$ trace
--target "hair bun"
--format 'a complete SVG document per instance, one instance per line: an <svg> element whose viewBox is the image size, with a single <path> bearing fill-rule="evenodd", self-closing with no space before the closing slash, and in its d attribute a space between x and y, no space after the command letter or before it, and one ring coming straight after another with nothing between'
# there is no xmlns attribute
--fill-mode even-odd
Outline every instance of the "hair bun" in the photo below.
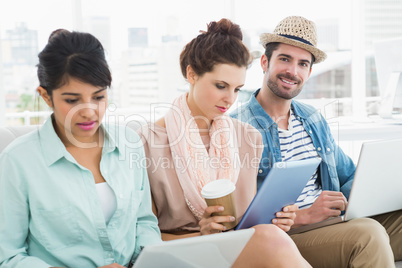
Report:
<svg viewBox="0 0 402 268"><path fill-rule="evenodd" d="M243 39L243 36L239 25L236 24L227 19L224 18L217 22L213 21L208 24L207 33L211 33L212 34L217 33L229 35L233 36L241 40Z"/></svg>
<svg viewBox="0 0 402 268"><path fill-rule="evenodd" d="M65 29L56 29L58 30L54 30L50 35L48 41L49 41L54 38L58 35L62 33L69 33L71 32Z"/></svg>

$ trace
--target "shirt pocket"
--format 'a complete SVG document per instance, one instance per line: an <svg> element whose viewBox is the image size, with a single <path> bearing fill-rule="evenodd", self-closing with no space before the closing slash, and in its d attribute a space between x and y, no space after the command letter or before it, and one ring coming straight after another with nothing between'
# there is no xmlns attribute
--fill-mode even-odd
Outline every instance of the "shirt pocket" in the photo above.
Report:
<svg viewBox="0 0 402 268"><path fill-rule="evenodd" d="M118 208L122 211L120 212L127 215L125 216L132 216L136 217L136 213L138 213L139 207L142 201L143 194L143 190L132 190L131 193L127 193L121 194L119 196L120 207Z"/></svg>
<svg viewBox="0 0 402 268"><path fill-rule="evenodd" d="M71 206L66 206L50 210L38 209L33 212L31 226L33 236L48 250L60 250L75 245L83 240L83 234L76 216Z"/></svg>
<svg viewBox="0 0 402 268"><path fill-rule="evenodd" d="M334 151L335 149L334 144L328 139L325 143L325 147L323 148L324 152L328 157L328 155L332 155L336 152Z"/></svg>

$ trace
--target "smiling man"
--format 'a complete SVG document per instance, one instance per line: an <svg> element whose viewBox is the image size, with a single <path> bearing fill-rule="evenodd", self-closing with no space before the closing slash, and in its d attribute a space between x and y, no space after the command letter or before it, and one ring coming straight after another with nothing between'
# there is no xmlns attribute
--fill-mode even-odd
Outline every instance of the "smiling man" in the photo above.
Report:
<svg viewBox="0 0 402 268"><path fill-rule="evenodd" d="M346 209L355 171L355 164L335 143L327 123L319 111L306 104L293 100L302 90L312 71L312 66L325 60L326 54L316 47L317 39L315 24L302 17L292 16L284 19L278 24L273 33L265 33L261 35L261 42L265 49L260 61L264 75L262 87L253 93L249 101L233 112L231 116L252 125L260 131L263 137L264 148L257 179L259 187L275 162L300 160L310 158L320 158L322 163L310 179L296 202L300 209L296 213L297 217L292 228L315 223L341 214ZM303 256L313 267L394 267L394 253L397 260L401 258L401 224L393 224L402 222L402 213L398 212L388 215L383 219L362 218L301 233L291 235ZM284 181L283 187L288 187Z"/></svg>

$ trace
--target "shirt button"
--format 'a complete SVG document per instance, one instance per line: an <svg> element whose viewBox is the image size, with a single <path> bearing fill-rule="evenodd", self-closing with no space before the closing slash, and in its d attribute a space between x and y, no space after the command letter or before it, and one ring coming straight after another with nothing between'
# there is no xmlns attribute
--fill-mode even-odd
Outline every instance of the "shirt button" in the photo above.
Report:
<svg viewBox="0 0 402 268"><path fill-rule="evenodd" d="M262 169L259 169L259 170L260 175L263 171Z"/></svg>
<svg viewBox="0 0 402 268"><path fill-rule="evenodd" d="M330 150L330 148L327 148L328 153Z"/></svg>
<svg viewBox="0 0 402 268"><path fill-rule="evenodd" d="M321 151L321 147L318 147L317 150L320 151Z"/></svg>
<svg viewBox="0 0 402 268"><path fill-rule="evenodd" d="M312 131L310 129L309 133L312 134Z"/></svg>

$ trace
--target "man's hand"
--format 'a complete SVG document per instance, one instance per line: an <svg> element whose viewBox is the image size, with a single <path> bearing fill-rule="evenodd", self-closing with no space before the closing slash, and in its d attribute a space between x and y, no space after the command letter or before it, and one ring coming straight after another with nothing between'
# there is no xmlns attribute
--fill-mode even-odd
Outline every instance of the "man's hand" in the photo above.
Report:
<svg viewBox="0 0 402 268"><path fill-rule="evenodd" d="M276 218L272 220L272 223L277 226L281 229L286 232L288 232L293 224L294 224L296 216L296 211L298 210L298 206L296 205L291 205L284 207L282 211L276 213Z"/></svg>
<svg viewBox="0 0 402 268"><path fill-rule="evenodd" d="M339 216L341 212L345 210L347 205L347 200L344 195L340 192L332 191L323 191L310 208L298 210L296 213L297 217L296 216L294 227L299 227L303 225L311 224L325 220L329 218Z"/></svg>

